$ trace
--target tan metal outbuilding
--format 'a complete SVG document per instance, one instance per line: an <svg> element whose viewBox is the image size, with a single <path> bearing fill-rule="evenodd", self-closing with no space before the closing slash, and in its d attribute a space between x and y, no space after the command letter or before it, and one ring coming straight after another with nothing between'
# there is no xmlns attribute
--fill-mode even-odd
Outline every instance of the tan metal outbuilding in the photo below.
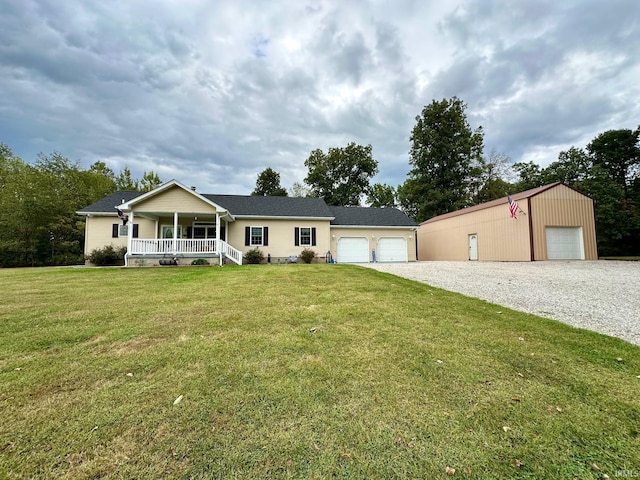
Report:
<svg viewBox="0 0 640 480"><path fill-rule="evenodd" d="M435 217L420 224L418 230L418 260L532 261L537 260L572 259L597 260L597 251L593 199L561 183L554 183L512 195L518 207L514 219L511 215L508 199L504 198Z"/></svg>

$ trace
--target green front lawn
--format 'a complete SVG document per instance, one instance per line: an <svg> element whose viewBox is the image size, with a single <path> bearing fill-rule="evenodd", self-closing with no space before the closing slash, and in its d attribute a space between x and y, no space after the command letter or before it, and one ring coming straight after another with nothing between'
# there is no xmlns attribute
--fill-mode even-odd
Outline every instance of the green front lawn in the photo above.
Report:
<svg viewBox="0 0 640 480"><path fill-rule="evenodd" d="M614 478L622 472L640 472L640 348L618 340L364 268L342 265L265 266L122 269L30 269L0 270L0 453L0 478L444 478Z"/></svg>

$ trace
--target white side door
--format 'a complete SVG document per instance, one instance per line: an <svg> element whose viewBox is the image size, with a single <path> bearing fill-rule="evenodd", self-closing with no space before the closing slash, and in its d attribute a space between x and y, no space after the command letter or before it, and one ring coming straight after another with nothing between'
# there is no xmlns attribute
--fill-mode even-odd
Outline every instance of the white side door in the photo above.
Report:
<svg viewBox="0 0 640 480"><path fill-rule="evenodd" d="M469 242L469 260L476 261L478 260L477 234L471 234L468 236Z"/></svg>

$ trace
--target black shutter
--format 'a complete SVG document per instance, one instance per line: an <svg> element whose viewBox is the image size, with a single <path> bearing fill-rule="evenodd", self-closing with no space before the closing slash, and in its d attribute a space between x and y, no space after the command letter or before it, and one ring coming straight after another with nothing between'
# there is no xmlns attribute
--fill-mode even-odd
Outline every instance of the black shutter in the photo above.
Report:
<svg viewBox="0 0 640 480"><path fill-rule="evenodd" d="M221 225L220 230L220 239L224 241L226 241L226 227L222 227Z"/></svg>
<svg viewBox="0 0 640 480"><path fill-rule="evenodd" d="M299 227L295 227L294 230L294 244L295 246L299 246L299 234L300 230Z"/></svg>
<svg viewBox="0 0 640 480"><path fill-rule="evenodd" d="M311 237L312 246L316 246L316 229L314 226L311 230Z"/></svg>
<svg viewBox="0 0 640 480"><path fill-rule="evenodd" d="M193 227L189 226L188 228L187 226L187 237L188 239L192 239L193 237Z"/></svg>
<svg viewBox="0 0 640 480"><path fill-rule="evenodd" d="M119 235L119 224L112 224L112 238L117 238Z"/></svg>
<svg viewBox="0 0 640 480"><path fill-rule="evenodd" d="M250 227L246 226L248 227L245 227L245 246L249 246L251 238L250 237L251 232L250 231Z"/></svg>
<svg viewBox="0 0 640 480"><path fill-rule="evenodd" d="M265 226L263 228L263 244L264 246L268 246L268 228L269 227Z"/></svg>
<svg viewBox="0 0 640 480"><path fill-rule="evenodd" d="M138 238L139 232L139 224L133 224L133 235L132 233L133 238Z"/></svg>

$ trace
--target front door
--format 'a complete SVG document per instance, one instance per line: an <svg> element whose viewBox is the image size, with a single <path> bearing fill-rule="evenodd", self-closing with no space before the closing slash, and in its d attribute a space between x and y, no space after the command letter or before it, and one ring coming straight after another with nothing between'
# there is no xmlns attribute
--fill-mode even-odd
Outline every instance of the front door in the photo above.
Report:
<svg viewBox="0 0 640 480"><path fill-rule="evenodd" d="M468 236L469 240L469 260L478 260L477 234L471 234Z"/></svg>

